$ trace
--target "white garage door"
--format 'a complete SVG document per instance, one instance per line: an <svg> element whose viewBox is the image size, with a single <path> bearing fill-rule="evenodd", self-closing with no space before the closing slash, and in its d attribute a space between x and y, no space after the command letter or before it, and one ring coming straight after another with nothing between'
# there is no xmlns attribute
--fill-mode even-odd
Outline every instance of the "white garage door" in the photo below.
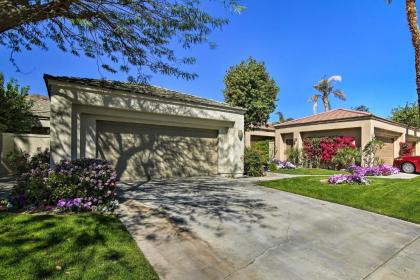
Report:
<svg viewBox="0 0 420 280"><path fill-rule="evenodd" d="M385 164L387 164L392 165L394 160L394 142L393 138L385 137L377 137L377 139L384 142L384 146L378 151L376 155L381 159L383 160Z"/></svg>
<svg viewBox="0 0 420 280"><path fill-rule="evenodd" d="M218 150L218 131L214 130L150 125L144 124L134 124L99 121L97 123L97 149L98 157L109 160L114 164L119 175L123 178L135 179L140 178L180 177L187 176L198 176L213 175L217 174Z"/></svg>

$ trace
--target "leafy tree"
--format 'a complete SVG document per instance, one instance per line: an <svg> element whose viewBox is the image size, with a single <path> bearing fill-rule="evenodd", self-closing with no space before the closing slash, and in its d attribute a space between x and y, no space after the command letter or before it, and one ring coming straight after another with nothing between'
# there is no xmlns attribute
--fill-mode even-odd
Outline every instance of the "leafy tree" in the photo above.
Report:
<svg viewBox="0 0 420 280"><path fill-rule="evenodd" d="M352 110L364 112L370 112L369 108L367 106L363 105L358 105L360 106L353 107Z"/></svg>
<svg viewBox="0 0 420 280"><path fill-rule="evenodd" d="M344 93L341 89L334 89L334 83L342 80L342 77L338 75L334 75L327 79L325 78L321 79L314 87L314 89L321 93L312 95L309 101L313 103L314 113L318 112L317 111L317 107L318 99L321 98L326 112L330 111L331 105L330 107L329 96L331 94L343 101L347 99Z"/></svg>
<svg viewBox="0 0 420 280"><path fill-rule="evenodd" d="M250 57L247 61L243 61L239 64L229 68L224 79L225 84L224 93L225 101L232 105L242 107L246 109L245 118L245 129L250 129L254 127L262 125L266 123L270 114L275 108L276 99L279 89L274 80L269 75L263 62L257 62L254 58Z"/></svg>
<svg viewBox="0 0 420 280"><path fill-rule="evenodd" d="M420 114L420 31L418 23L416 3L416 0L406 0L406 14L409 27L411 34L412 40L412 44L414 49L415 57L415 64L417 92L418 100L417 109ZM385 0L390 4L393 0Z"/></svg>
<svg viewBox="0 0 420 280"><path fill-rule="evenodd" d="M4 86L4 77L2 73L0 73L0 132L11 132L16 133L27 132L31 128L34 119L30 110L32 105L26 98L28 94L29 87L20 87L16 80L12 79Z"/></svg>
<svg viewBox="0 0 420 280"><path fill-rule="evenodd" d="M414 103L408 103L404 106L400 106L393 109L392 108L391 115L391 120L413 127L420 127L420 120L417 103L413 102Z"/></svg>
<svg viewBox="0 0 420 280"><path fill-rule="evenodd" d="M195 62L195 57L176 57L174 50L169 46L174 42L179 43L185 50L196 44L206 42L209 34L213 29L222 27L229 21L225 18L212 16L203 9L203 1L197 0L181 0L177 1L165 0L135 0L131 1L121 0L28 0L24 1L2 0L0 4L0 44L11 50L12 54L24 50L30 51L35 46L46 50L48 41L54 42L61 51L69 52L76 56L83 55L97 60L98 66L110 72L122 71L128 74L131 66L138 72L137 80L146 81L150 77L145 74L145 70L149 70L153 73L160 73L188 79L196 78L196 74L187 72L181 69L179 65L187 65ZM235 0L220 0L224 5L239 12L245 8ZM11 55L12 63L17 66Z"/></svg>

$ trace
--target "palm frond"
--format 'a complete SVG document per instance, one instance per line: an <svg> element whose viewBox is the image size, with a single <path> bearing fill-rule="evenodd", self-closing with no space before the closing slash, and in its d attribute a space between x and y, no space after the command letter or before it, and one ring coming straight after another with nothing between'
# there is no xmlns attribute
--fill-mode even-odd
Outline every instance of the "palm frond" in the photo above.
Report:
<svg viewBox="0 0 420 280"><path fill-rule="evenodd" d="M342 90L338 89L333 91L333 95L341 100L345 101L346 99L345 93Z"/></svg>

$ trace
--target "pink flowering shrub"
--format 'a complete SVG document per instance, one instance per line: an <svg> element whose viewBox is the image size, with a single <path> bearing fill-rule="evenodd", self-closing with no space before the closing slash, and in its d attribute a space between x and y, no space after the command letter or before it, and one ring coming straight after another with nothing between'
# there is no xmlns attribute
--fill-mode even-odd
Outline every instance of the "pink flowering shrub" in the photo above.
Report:
<svg viewBox="0 0 420 280"><path fill-rule="evenodd" d="M346 137L340 136L338 137L309 138L305 138L303 141L303 148L304 156L308 164L312 167L319 167L320 165L327 166L332 166L332 159L336 154L339 149L349 148L356 149L355 140L353 137Z"/></svg>
<svg viewBox="0 0 420 280"><path fill-rule="evenodd" d="M115 189L117 180L117 175L113 167L108 161L97 159L78 159L69 161L68 160L62 161L52 168L47 164L42 164L19 177L18 183L13 192L13 203L18 207L32 207L36 208L50 206L55 206L61 210L75 210L112 211L117 205Z"/></svg>

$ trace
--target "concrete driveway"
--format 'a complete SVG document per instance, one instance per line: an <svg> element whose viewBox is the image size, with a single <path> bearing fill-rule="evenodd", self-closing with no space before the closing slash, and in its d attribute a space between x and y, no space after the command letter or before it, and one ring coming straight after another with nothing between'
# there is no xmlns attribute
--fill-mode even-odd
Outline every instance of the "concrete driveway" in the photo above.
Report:
<svg viewBox="0 0 420 280"><path fill-rule="evenodd" d="M420 279L420 226L414 224L352 208L258 186L251 180L240 180L215 178L155 180L145 183L120 184L122 203L117 213L162 279L318 279Z"/></svg>

